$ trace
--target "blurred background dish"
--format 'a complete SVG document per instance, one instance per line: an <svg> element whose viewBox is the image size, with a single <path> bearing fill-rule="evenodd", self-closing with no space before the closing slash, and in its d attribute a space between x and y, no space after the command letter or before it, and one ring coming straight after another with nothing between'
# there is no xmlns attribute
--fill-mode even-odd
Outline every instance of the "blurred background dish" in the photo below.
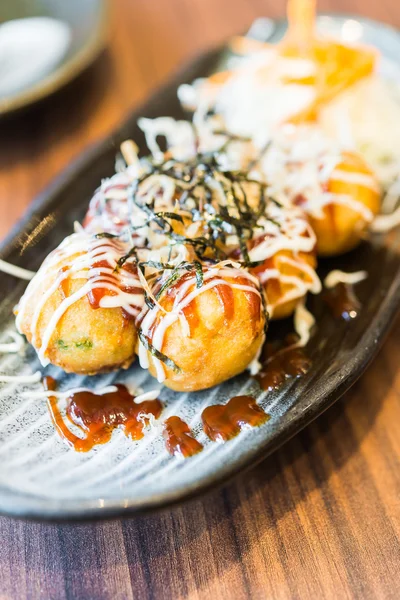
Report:
<svg viewBox="0 0 400 600"><path fill-rule="evenodd" d="M106 0L4 0L0 4L0 116L15 111L38 101L51 94L70 81L92 64L104 47L106 27Z"/></svg>

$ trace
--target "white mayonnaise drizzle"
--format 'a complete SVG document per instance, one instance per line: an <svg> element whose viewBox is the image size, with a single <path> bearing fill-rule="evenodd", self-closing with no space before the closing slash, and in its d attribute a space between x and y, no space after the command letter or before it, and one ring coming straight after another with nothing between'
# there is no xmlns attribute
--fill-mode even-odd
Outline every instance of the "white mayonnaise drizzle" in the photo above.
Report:
<svg viewBox="0 0 400 600"><path fill-rule="evenodd" d="M315 324L315 318L305 306L305 299L303 299L297 304L294 315L294 328L299 338L298 341L290 345L279 350L267 359L264 365L260 365L261 368L271 362L277 356L296 348L302 348L306 346L311 336L311 331Z"/></svg>
<svg viewBox="0 0 400 600"><path fill-rule="evenodd" d="M161 389L156 389L154 390L149 390L151 391L141 393L134 397L134 403L139 404L142 402L150 400L154 400L158 398L160 394Z"/></svg>
<svg viewBox="0 0 400 600"><path fill-rule="evenodd" d="M315 218L323 218L323 207L330 205L341 205L346 206L359 214L368 223L372 223L374 216L372 211L361 202L349 194L335 194L327 191L328 183L332 181L360 185L379 194L379 187L375 177L361 172L348 172L339 166L343 159L340 146L323 135L319 127L304 125L297 127L288 125L281 128L272 139L270 146L260 162L260 167L269 185L269 193L283 203L294 202L300 199L302 209Z"/></svg>
<svg viewBox="0 0 400 600"><path fill-rule="evenodd" d="M351 285L356 284L364 280L368 277L368 273L365 271L360 271L351 273L347 273L339 270L333 270L324 278L324 287L330 289L341 283L347 284Z"/></svg>
<svg viewBox="0 0 400 600"><path fill-rule="evenodd" d="M0 353L16 353L20 352L23 348L25 344L24 338L18 333L13 331L6 332L6 336L13 339L13 342L4 343L0 343Z"/></svg>
<svg viewBox="0 0 400 600"><path fill-rule="evenodd" d="M389 214L381 214L376 216L373 222L370 227L373 232L380 233L386 232L400 225L400 206L395 211Z"/></svg>
<svg viewBox="0 0 400 600"><path fill-rule="evenodd" d="M344 182L348 183L362 186L380 193L380 188L378 184L376 179L372 176L364 173L356 172L352 172L346 171L342 169L336 168L331 174L330 179L336 181Z"/></svg>
<svg viewBox="0 0 400 600"><path fill-rule="evenodd" d="M309 292L317 294L321 291L321 283L313 267L306 262L299 254L301 252L309 254L314 251L316 242L315 234L300 209L292 206L280 207L273 204L267 209L266 220L260 220L261 233L254 241L254 246L249 252L250 261L265 261L269 259L273 259L274 268L267 268L263 271L258 271L258 276L262 284L266 285L269 281L274 279L287 286L286 290L274 304L270 304L267 297L267 308L270 316L274 316L275 309L280 305L304 296ZM294 268L295 273L289 275L282 272L286 264ZM277 254L283 251L289 251L290 255Z"/></svg>
<svg viewBox="0 0 400 600"><path fill-rule="evenodd" d="M84 232L73 234L65 239L46 259L25 292L18 306L16 324L21 333L26 317L29 313L29 325L32 345L37 349L39 358L44 366L50 362L45 354L58 323L69 307L94 290L99 289L107 290L98 303L100 308L121 308L135 319L143 306L143 293L137 273L129 268L133 261L133 257L128 258L122 267L117 267L118 260L129 251L130 246L120 240L94 237ZM67 279L72 280L83 280L81 287L71 295L62 299L43 331L39 333L38 326L40 317L47 301ZM106 263L107 267L102 264L96 267L96 263Z"/></svg>
<svg viewBox="0 0 400 600"><path fill-rule="evenodd" d="M302 347L306 346L309 340L311 335L311 331L315 323L315 318L305 306L304 301L300 301L296 307L294 317L294 328L300 339L293 347Z"/></svg>
<svg viewBox="0 0 400 600"><path fill-rule="evenodd" d="M250 372L250 375L254 376L258 374L262 368L262 363L261 365L260 359L259 361L262 352L265 340L265 334L264 332L263 337L263 338L256 355L248 367L248 371Z"/></svg>
<svg viewBox="0 0 400 600"><path fill-rule="evenodd" d="M122 172L117 173L109 179L105 179L94 195L90 202L88 211L83 224L85 230L90 233L97 233L106 232L118 234L126 228L130 220L128 200L128 189L141 173L141 171L136 164Z"/></svg>
<svg viewBox="0 0 400 600"><path fill-rule="evenodd" d="M94 389L83 387L72 388L64 391L42 390L23 391L20 394L22 398L37 399L54 397L60 400L65 400L72 396L72 395L84 392L89 392L95 394L96 396L100 396L116 392L118 388L116 385L109 385L100 388ZM136 395L132 393L134 403L137 404L149 400L153 400L159 397L160 390L156 389ZM37 378L31 380L28 382L36 382Z"/></svg>
<svg viewBox="0 0 400 600"><path fill-rule="evenodd" d="M66 399L75 394L83 392L90 392L94 394L99 396L115 392L117 391L117 387L115 385L105 386L105 387L94 390L86 387L82 387L72 388L68 390L62 391L44 390L37 390L21 392L21 397L33 399L48 398L53 397L62 400Z"/></svg>
<svg viewBox="0 0 400 600"><path fill-rule="evenodd" d="M42 373L38 371L31 375L8 375L0 374L0 383L6 383L10 382L23 384L26 383L36 383L41 381Z"/></svg>
<svg viewBox="0 0 400 600"><path fill-rule="evenodd" d="M391 213L395 210L399 203L400 197L400 167L399 172L394 179L387 187L383 198L381 208L383 213L387 214Z"/></svg>
<svg viewBox="0 0 400 600"><path fill-rule="evenodd" d="M15 265L10 264L5 261L0 259L0 271L11 275L24 280L30 280L35 276L35 272L25 269Z"/></svg>

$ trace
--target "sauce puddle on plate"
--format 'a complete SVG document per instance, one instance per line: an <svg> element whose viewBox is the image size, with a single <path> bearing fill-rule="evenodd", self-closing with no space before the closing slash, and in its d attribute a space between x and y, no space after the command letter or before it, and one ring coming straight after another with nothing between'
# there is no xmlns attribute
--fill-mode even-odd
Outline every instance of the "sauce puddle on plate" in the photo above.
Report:
<svg viewBox="0 0 400 600"><path fill-rule="evenodd" d="M181 456L185 458L192 456L202 451L203 445L193 437L192 433L188 425L178 416L171 416L165 421L163 434L165 441L166 447L169 453L175 456Z"/></svg>
<svg viewBox="0 0 400 600"><path fill-rule="evenodd" d="M103 394L96 394L90 391L73 392L67 399L65 418L58 407L58 399L54 396L48 397L48 406L53 423L60 437L78 452L85 452L97 445L110 441L114 429L121 427L127 436L134 440L138 440L144 437L144 427L149 423L151 415L156 419L160 416L163 406L159 399L145 401L136 404L133 397L124 385L116 384L116 391ZM246 427L257 427L268 421L270 417L257 403L253 396L235 396L225 405L218 404L207 407L201 414L204 432L213 441L225 442L236 436ZM190 457L202 451L204 447L193 435L187 423L177 416L171 416L164 422L163 435L168 452L173 456ZM56 391L56 381L48 376L43 378L43 385L47 391ZM68 421L80 430L82 437L75 435L68 427Z"/></svg>
<svg viewBox="0 0 400 600"><path fill-rule="evenodd" d="M352 285L343 283L339 283L330 290L323 294L323 299L329 308L334 317L338 319L340 318L346 321L350 321L354 319L358 316L361 304L355 293Z"/></svg>
<svg viewBox="0 0 400 600"><path fill-rule="evenodd" d="M277 389L288 379L297 378L307 373L313 363L304 350L305 349L294 346L297 340L296 336L288 336L285 341L287 347L277 347L270 344L266 344L266 355L260 371L255 377L263 391L271 391Z"/></svg>
<svg viewBox="0 0 400 600"><path fill-rule="evenodd" d="M116 384L116 391L100 395L87 390L71 394L67 401L66 419L79 428L84 437L78 437L69 429L65 420L59 409L56 397L49 397L48 402L50 414L57 431L64 440L77 451L85 452L91 449L96 445L105 443L110 440L114 429L121 427L127 436L134 440L138 440L144 437L144 428L149 422L151 414L157 419L162 411L163 405L158 399L145 401L136 404L133 397L124 385ZM46 390L55 391L56 383L52 377L45 377L43 382Z"/></svg>
<svg viewBox="0 0 400 600"><path fill-rule="evenodd" d="M247 426L259 426L269 420L270 416L257 404L255 399L251 396L237 396L230 399L226 405L219 404L210 406L205 409L202 414L202 420L205 433L212 441L221 441L225 442L238 435L243 428Z"/></svg>

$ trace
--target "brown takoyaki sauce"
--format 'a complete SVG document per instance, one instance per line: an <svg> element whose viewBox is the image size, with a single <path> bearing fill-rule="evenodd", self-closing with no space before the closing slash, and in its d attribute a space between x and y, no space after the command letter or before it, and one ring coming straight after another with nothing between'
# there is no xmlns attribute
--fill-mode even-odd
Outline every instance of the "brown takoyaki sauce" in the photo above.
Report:
<svg viewBox="0 0 400 600"><path fill-rule="evenodd" d="M267 343L265 360L260 372L256 377L262 389L268 391L279 388L287 379L296 378L307 373L313 363L302 348L292 347L296 340L295 336L288 336L285 341L287 347L275 348Z"/></svg>
<svg viewBox="0 0 400 600"><path fill-rule="evenodd" d="M226 405L215 405L207 407L202 414L202 418L204 430L208 437L214 441L227 441L239 434L242 428L247 425L254 426L259 426L269 420L270 416L258 405L252 396L237 396L230 399Z"/></svg>
<svg viewBox="0 0 400 600"><path fill-rule="evenodd" d="M225 319L228 320L232 319L234 315L234 297L232 288L228 285L221 284L212 288L212 290L217 296L225 315ZM189 326L192 335L194 329L200 324L200 316L197 309L197 302L195 297L187 306L182 309ZM170 310L169 304L171 304L171 308L176 295L181 287L188 279L193 277L193 273L184 273L166 292L167 298L167 305L164 301L164 306L166 306L167 310ZM214 279L209 279L209 283Z"/></svg>
<svg viewBox="0 0 400 600"><path fill-rule="evenodd" d="M343 319L346 321L350 321L358 316L361 305L354 292L353 286L349 284L340 283L330 290L324 293L323 298L326 303L329 307L334 317Z"/></svg>
<svg viewBox="0 0 400 600"><path fill-rule="evenodd" d="M105 280L104 287L97 287L90 290L87 295L89 302L92 308L97 309L100 307L100 303L102 298L107 295L113 296L117 293L109 288L109 284ZM120 285L119 287L122 292L129 293L141 293L141 287L124 286ZM94 262L91 268L96 269L100 269L105 268L110 269L110 264L105 260ZM129 263L125 263L123 266L124 271L134 274L136 273L136 267ZM122 310L124 317L128 319L132 319L135 317L123 309Z"/></svg>
<svg viewBox="0 0 400 600"><path fill-rule="evenodd" d="M77 451L86 452L98 444L103 444L109 441L114 429L121 426L127 436L135 440L141 439L144 435L143 428L149 421L148 415L152 415L157 418L161 415L162 405L158 399L144 401L138 404L134 403L134 398L124 385L116 384L116 391L101 395L88 391L79 392L71 395L68 399L66 414L67 419L81 430L84 437L78 437L70 431L58 407L57 398L49 397L48 403L51 417L58 432L64 440ZM44 377L44 383L45 389L54 391L57 383L50 377Z"/></svg>
<svg viewBox="0 0 400 600"><path fill-rule="evenodd" d="M172 416L165 421L163 434L168 452L173 455L182 456L186 458L198 453L203 449L203 445L193 437L192 433L188 425L180 418L176 416Z"/></svg>
<svg viewBox="0 0 400 600"><path fill-rule="evenodd" d="M87 295L90 304L92 308L97 309L100 307L100 302L102 298L106 295L113 295L116 293L108 289L105 283L103 287L95 288L90 290ZM93 263L92 267L93 269L110 268L110 266L106 259Z"/></svg>

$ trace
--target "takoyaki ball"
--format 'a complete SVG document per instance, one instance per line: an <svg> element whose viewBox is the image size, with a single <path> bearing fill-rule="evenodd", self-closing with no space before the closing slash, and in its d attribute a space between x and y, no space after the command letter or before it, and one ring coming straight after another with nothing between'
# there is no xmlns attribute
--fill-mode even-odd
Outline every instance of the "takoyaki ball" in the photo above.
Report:
<svg viewBox="0 0 400 600"><path fill-rule="evenodd" d="M321 256L330 256L339 255L351 250L357 246L362 239L370 223L379 212L381 195L379 189L379 185L373 173L361 157L349 152L342 154L342 160L336 167L327 184L327 193L334 195L331 202L322 208L322 218L318 218L312 214L309 215L311 225L315 232L317 239L317 253ZM335 195L343 198L343 202L335 202Z"/></svg>
<svg viewBox="0 0 400 600"><path fill-rule="evenodd" d="M291 251L287 250L282 250L253 269L251 270L260 280L264 288L267 300L268 312L271 319L275 320L287 318L292 315L298 304L306 295L308 291L312 291L316 294L320 289L320 283L315 271L317 264L315 253L311 252L299 252L295 254ZM278 272L278 276L265 277L270 270Z"/></svg>
<svg viewBox="0 0 400 600"><path fill-rule="evenodd" d="M143 347L138 351L142 366L148 361L149 371L168 387L177 391L194 391L209 388L231 378L245 370L257 355L264 340L265 317L257 280L250 275L237 269L225 268L219 272L215 268L215 275L205 272L204 290L195 288L195 279L184 294L180 302L176 303L188 276L184 276L160 298L160 303L166 314L155 307L156 314L145 318L142 323L142 333L148 337L149 341L180 369L175 369L154 357L154 353L147 352L143 361ZM173 309L175 303L176 317L171 317ZM219 280L218 284L210 287L211 283ZM149 329L145 323L153 322ZM192 298L186 305L184 299ZM169 320L170 326L164 326Z"/></svg>
<svg viewBox="0 0 400 600"><path fill-rule="evenodd" d="M95 271L87 266L85 258L88 254L79 252L62 254L57 252L51 254L30 283L17 308L17 326L35 348L43 364L51 363L62 368L64 371L88 375L128 367L134 361L137 333L134 320L141 307L134 307L134 303L142 304L142 293L140 289L131 287L126 292L132 299L132 305L118 306L117 281L107 274L112 270L104 266L98 266ZM104 276L104 286L91 288L91 280L98 282ZM73 271L70 267L77 265L80 260L83 268ZM104 273L98 276L91 279L93 273ZM100 306L104 300L110 307ZM137 280L132 272L131 282ZM125 277L130 277L125 269Z"/></svg>
<svg viewBox="0 0 400 600"><path fill-rule="evenodd" d="M271 203L266 208L264 220L260 219L258 223L260 227L255 230L255 237L248 241L248 255L250 260L254 265L250 272L257 276L266 293L268 312L271 319L280 319L288 317L294 312L298 303L305 298L308 292L319 293L321 289L321 284L316 271L315 235L310 226L307 216L300 208L293 206L286 207ZM260 233L262 227L264 231Z"/></svg>

